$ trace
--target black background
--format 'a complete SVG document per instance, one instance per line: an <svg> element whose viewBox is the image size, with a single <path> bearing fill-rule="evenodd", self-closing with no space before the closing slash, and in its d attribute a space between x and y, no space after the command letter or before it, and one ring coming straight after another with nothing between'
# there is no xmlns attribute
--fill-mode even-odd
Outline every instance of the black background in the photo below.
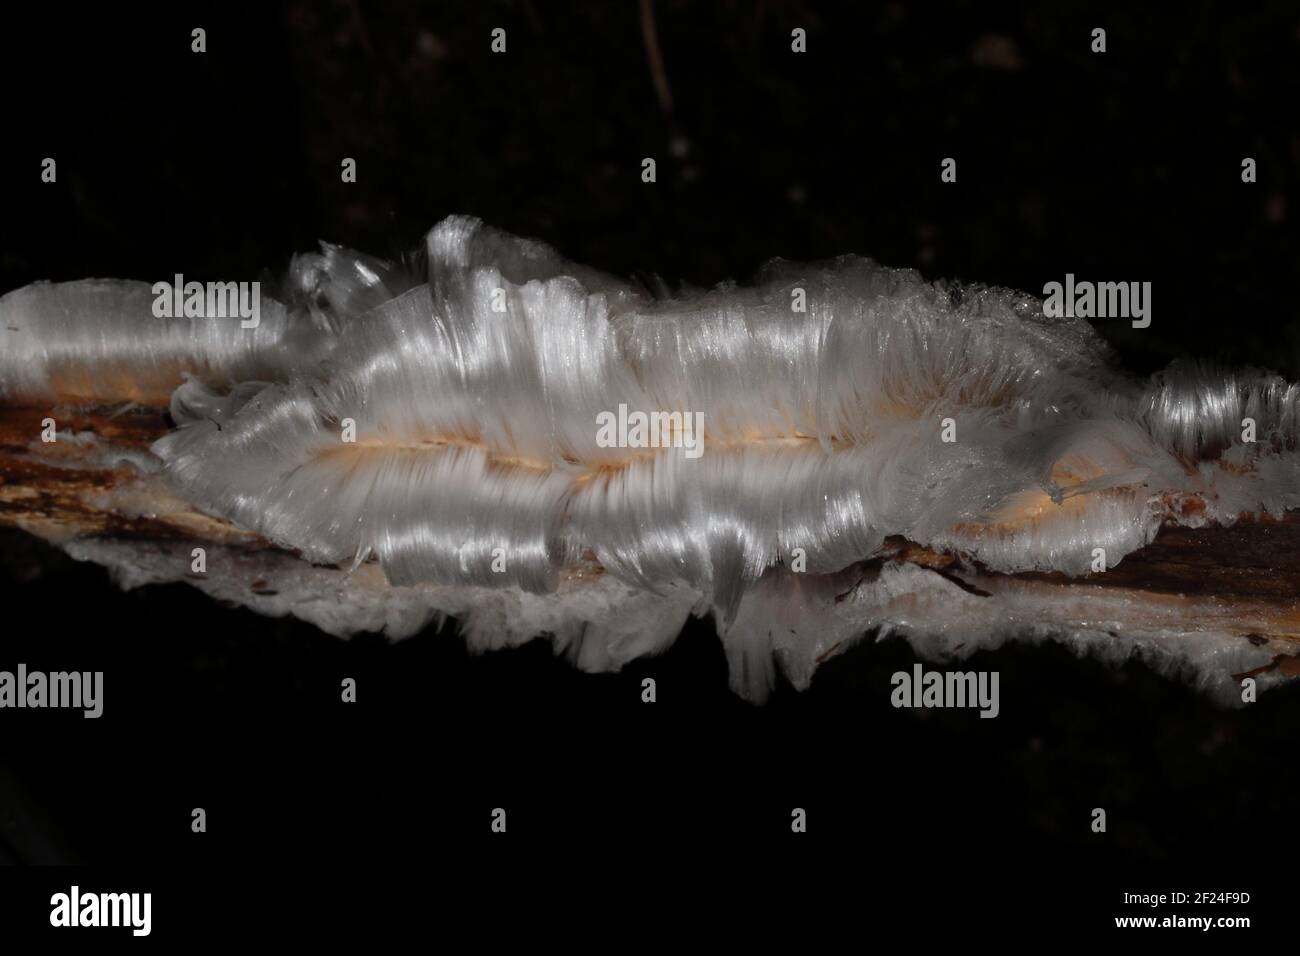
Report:
<svg viewBox="0 0 1300 956"><path fill-rule="evenodd" d="M1181 355L1268 367L1300 378L1300 328L1296 292L1300 11L1292 4L949 4L657 3L654 11L673 111L656 98L637 4L536 2L312 3L95 9L45 7L11 20L0 41L5 137L0 184L0 292L40 279L258 276L323 238L387 256L410 250L439 218L459 211L552 243L573 260L702 286L750 274L769 256L808 259L855 251L926 275L1035 290L1064 276L1153 282L1153 326L1097 323L1131 369L1146 373ZM218 606L182 584L120 593L100 568L79 565L15 531L0 536L0 668L105 670L105 717L9 711L0 720L0 855L20 862L78 862L131 869L143 886L279 874L391 874L474 858L500 879L507 861L571 865L592 850L682 867L742 853L780 885L888 885L891 913L940 914L973 899L992 923L1049 911L1104 925L1124 889L1253 888L1262 910L1290 887L1287 826L1295 808L1296 689L1229 713L1137 664L1114 670L1051 646L983 653L968 666L1002 672L1002 715L892 710L888 675L913 661L904 643L869 641L825 666L805 694L785 688L763 709L734 698L711 621L695 622L668 654L613 675L580 675L543 645L471 657L451 626L393 645L372 634L343 643L303 624ZM508 809L508 836L488 833L492 807ZM794 806L809 811L809 834L789 833ZM358 679L358 704L339 703L342 678ZM658 679L658 703L640 703L642 677ZM958 183L940 183L940 160L957 158ZM58 183L39 182L43 157L58 159ZM207 810L208 834L190 833L190 809ZM1090 810L1107 808L1109 833L1092 834ZM1108 53L1089 52L1094 26L1108 29ZM190 53L192 27L207 28L207 54ZM509 52L492 55L489 32L505 27ZM790 53L792 28L808 30L808 53ZM358 182L340 182L341 158L357 159ZM1258 183L1241 183L1244 156L1258 160ZM658 183L640 181L645 156L658 159Z"/></svg>

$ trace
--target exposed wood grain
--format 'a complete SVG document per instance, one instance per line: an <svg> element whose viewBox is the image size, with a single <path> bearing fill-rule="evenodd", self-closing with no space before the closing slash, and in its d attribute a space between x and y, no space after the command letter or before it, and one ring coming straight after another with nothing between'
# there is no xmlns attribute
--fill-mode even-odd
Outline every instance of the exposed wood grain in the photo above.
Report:
<svg viewBox="0 0 1300 956"><path fill-rule="evenodd" d="M103 445L75 438L90 432L115 448L141 454L171 426L164 410L152 408L58 410L0 407L0 526L18 527L54 541L77 537L105 537L122 540L151 539L224 545L259 550L280 550L264 539L200 512L179 499L169 498L158 479L145 479L130 465L107 466L85 450ZM1295 653L1277 655L1272 665L1287 674L1300 671L1300 511L1281 518L1246 518L1231 527L1164 527L1153 542L1104 573L1074 579L1058 573L996 574L965 558L928 549L897 537L887 540L885 558L863 563L864 574L885 559L904 561L938 572L971 594L985 595L1012 582L1062 589L1061 595L1095 593L1094 588L1119 589L1157 607L1178 611L1181 601L1212 599L1234 625L1238 637L1295 649ZM105 492L121 493L139 485L143 497L160 499L158 508L141 507L128 514L98 505ZM55 417L61 440L52 444L41 443L42 419Z"/></svg>

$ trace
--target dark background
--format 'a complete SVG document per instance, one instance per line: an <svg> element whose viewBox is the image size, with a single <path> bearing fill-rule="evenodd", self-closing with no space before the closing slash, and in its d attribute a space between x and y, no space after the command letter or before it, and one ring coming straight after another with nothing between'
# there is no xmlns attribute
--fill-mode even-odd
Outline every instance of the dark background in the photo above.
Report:
<svg viewBox="0 0 1300 956"><path fill-rule="evenodd" d="M1264 366L1300 378L1300 317L1296 294L1300 11L1293 4L655 3L654 16L672 107L657 97L637 3L474 2L310 3L27 11L0 35L5 137L0 182L0 292L40 279L256 276L323 238L384 256L405 253L445 214L467 212L605 270L701 285L747 276L772 255L802 260L855 251L926 275L1038 290L1063 276L1154 283L1152 327L1097 323L1131 369L1146 373L1181 355ZM669 653L612 676L579 675L542 645L471 658L451 627L392 645L373 635L342 643L302 624L220 607L181 584L122 594L106 577L14 531L0 537L0 668L106 670L104 718L7 712L0 729L0 859L138 866L144 882L175 871L234 872L360 860L396 867L468 852L498 859L488 812L507 807L510 839L552 861L611 845L682 863L732 847L767 856L787 874L824 869L797 838L865 880L885 862L957 884L998 911L989 873L1036 899L1095 872L1084 915L1106 920L1121 889L1147 891L1166 876L1280 898L1295 800L1296 689L1229 713L1138 665L1113 670L1051 646L984 653L968 666L1002 671L1002 716L892 710L888 676L913 660L902 642L867 643L826 665L806 694L785 688L763 709L733 698L711 622L696 622ZM894 905L951 905L905 885ZM791 807L809 810L807 838L789 834ZM359 680L359 703L339 704L340 679ZM640 703L641 677L658 679L659 703ZM1109 833L1090 833L1090 809L1107 808ZM58 184L39 182L42 157L57 158ZM941 158L957 158L958 183L940 183ZM208 810L209 833L189 832L194 806ZM1108 53L1089 52L1094 26L1108 29ZM207 28L207 54L190 53L192 27ZM492 55L489 32L505 27L509 52ZM808 53L790 53L792 28L808 30ZM358 182L339 182L342 157L357 159ZM640 160L658 159L658 183L642 184ZM1244 156L1258 160L1258 183L1240 182Z"/></svg>

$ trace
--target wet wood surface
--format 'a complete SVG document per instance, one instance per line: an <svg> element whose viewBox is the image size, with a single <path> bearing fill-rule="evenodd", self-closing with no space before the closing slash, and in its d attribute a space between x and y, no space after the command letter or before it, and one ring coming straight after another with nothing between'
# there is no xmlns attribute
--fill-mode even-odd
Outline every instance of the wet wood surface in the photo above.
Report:
<svg viewBox="0 0 1300 956"><path fill-rule="evenodd" d="M165 539L273 550L273 544L172 498L157 510L144 505L125 515L108 503L108 492L141 485L141 495L166 495L160 481L142 481L139 471L128 464L111 464L86 455L89 433L121 450L145 455L151 443L166 433L171 424L164 410L153 408L74 410L0 407L0 526L18 527L57 542L73 537L101 536L119 539ZM1279 518L1249 517L1229 527L1164 527L1153 542L1103 573L1074 578L1058 573L994 574L955 555L936 552L896 537L887 541L886 557L928 567L974 593L981 593L981 582L1016 580L1074 590L1097 587L1121 589L1164 605L1181 596L1209 599L1239 614L1241 635L1293 643L1300 653L1300 510ZM41 442L44 421L55 419L58 442ZM1300 670L1299 659L1278 661L1283 668Z"/></svg>

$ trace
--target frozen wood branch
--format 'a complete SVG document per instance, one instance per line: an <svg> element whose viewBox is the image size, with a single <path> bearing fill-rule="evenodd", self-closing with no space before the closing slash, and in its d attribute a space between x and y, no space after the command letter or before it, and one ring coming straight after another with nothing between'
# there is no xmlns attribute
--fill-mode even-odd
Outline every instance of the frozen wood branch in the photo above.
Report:
<svg viewBox="0 0 1300 956"><path fill-rule="evenodd" d="M111 568L125 585L179 579L267 614L295 614L336 635L371 629L405 637L442 615L457 618L473 647L501 647L545 635L585 669L609 669L668 646L691 615L713 614L740 693L762 700L780 671L801 688L827 656L870 633L903 635L924 657L950 661L1009 640L1055 640L1117 661L1136 656L1228 703L1240 703L1247 676L1263 689L1293 677L1300 630L1296 510L1300 503L1300 389L1273 376L1177 366L1145 383L1124 375L1084 320L1045 314L1041 301L1010 291L927 283L913 273L847 257L821 265L772 264L754 285L664 299L564 260L548 248L455 216L432 230L416 267L394 265L334 247L295 259L278 300L230 282L223 290L105 281L32 286L0 298L0 519Z"/></svg>

